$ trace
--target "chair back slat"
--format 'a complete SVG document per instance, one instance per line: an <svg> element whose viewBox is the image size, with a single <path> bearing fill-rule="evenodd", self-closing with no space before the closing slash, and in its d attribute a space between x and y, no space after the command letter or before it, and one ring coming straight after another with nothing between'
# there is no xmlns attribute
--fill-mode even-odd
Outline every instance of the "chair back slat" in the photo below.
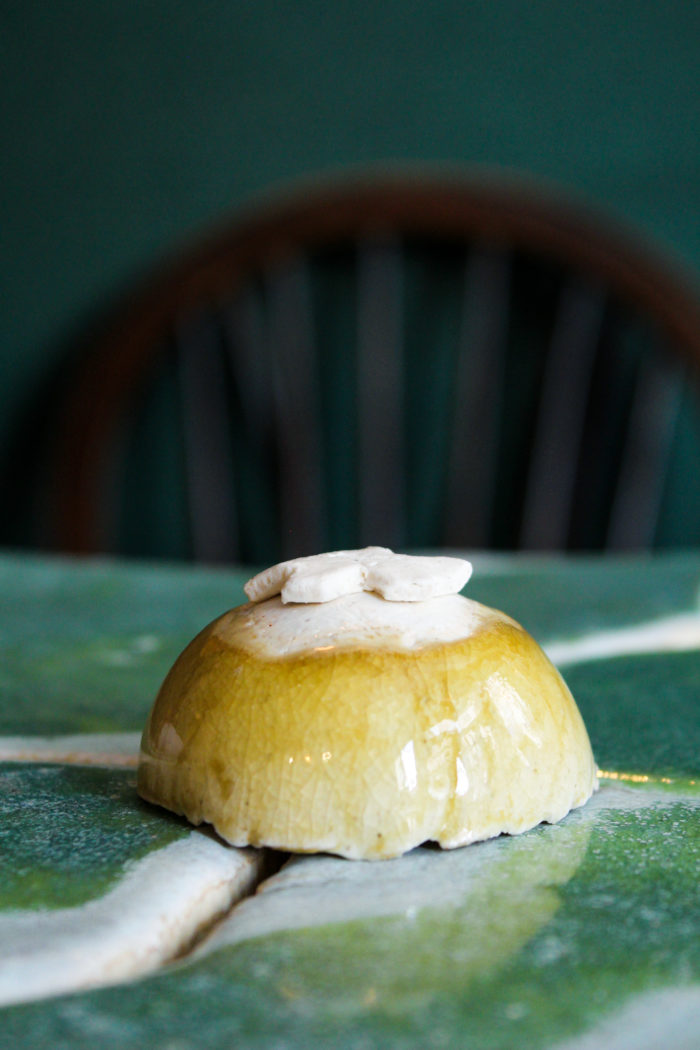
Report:
<svg viewBox="0 0 700 1050"><path fill-rule="evenodd" d="M402 288L399 244L391 241L362 241L357 250L357 397L359 476L359 544L366 545L400 546L405 536L405 492L403 484L405 458L403 404L402 322L401 318Z"/></svg>
<svg viewBox="0 0 700 1050"><path fill-rule="evenodd" d="M607 548L616 551L649 549L653 546L674 435L682 401L686 370L676 359L657 354L646 358L640 369L635 387L615 493L613 498L607 538Z"/></svg>
<svg viewBox="0 0 700 1050"><path fill-rule="evenodd" d="M264 442L266 429L274 415L274 398L266 333L266 319L260 295L255 287L246 287L237 297L223 305L221 311L221 323L224 345L232 375L237 411L240 415L242 424L253 446L260 446Z"/></svg>
<svg viewBox="0 0 700 1050"><path fill-rule="evenodd" d="M542 384L537 422L531 455L521 523L520 546L527 549L559 550L567 548L578 460L595 357L605 304L605 293L601 287L574 279L562 291Z"/></svg>
<svg viewBox="0 0 700 1050"><path fill-rule="evenodd" d="M214 314L199 312L179 320L174 333L182 423L187 502L193 553L197 560L210 563L227 561L237 549L237 529L234 496L234 470L229 423L229 408L226 392L226 368Z"/></svg>
<svg viewBox="0 0 700 1050"><path fill-rule="evenodd" d="M278 489L281 557L286 558L306 555L322 549L325 528L321 447L322 443L317 366L314 354L309 275L302 259L295 260L271 271L266 280L268 354L271 365L271 380L275 403L275 417L279 470Z"/></svg>
<svg viewBox="0 0 700 1050"><path fill-rule="evenodd" d="M452 435L449 464L443 542L450 547L484 548L489 546L500 429L502 424L502 394L508 324L508 302L510 278L510 256L501 247L483 247L472 252L466 268L463 318L455 378L452 411Z"/></svg>

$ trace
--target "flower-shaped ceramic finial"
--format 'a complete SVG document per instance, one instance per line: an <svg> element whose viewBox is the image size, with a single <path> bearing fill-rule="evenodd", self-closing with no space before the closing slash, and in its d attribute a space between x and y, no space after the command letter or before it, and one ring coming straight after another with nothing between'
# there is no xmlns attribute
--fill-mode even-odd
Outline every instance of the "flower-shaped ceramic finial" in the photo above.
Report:
<svg viewBox="0 0 700 1050"><path fill-rule="evenodd" d="M282 562L253 577L245 586L245 592L252 602L263 601L279 594L283 603L321 603L364 591L376 593L388 601L420 601L457 593L467 584L472 572L471 562L453 557L428 557L396 554L387 548L368 547L360 550L336 551Z"/></svg>

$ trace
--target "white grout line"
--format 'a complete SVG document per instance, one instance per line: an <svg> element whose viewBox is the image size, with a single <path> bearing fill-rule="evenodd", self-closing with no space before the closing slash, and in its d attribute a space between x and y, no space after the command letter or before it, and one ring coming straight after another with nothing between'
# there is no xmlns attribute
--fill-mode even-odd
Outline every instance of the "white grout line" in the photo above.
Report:
<svg viewBox="0 0 700 1050"><path fill-rule="evenodd" d="M548 656L557 667L626 655L689 651L700 649L700 612L691 612L657 619L632 626L596 632L572 639L553 640L542 645Z"/></svg>
<svg viewBox="0 0 700 1050"><path fill-rule="evenodd" d="M0 912L0 1005L30 1001L125 980L153 972L189 945L201 929L207 927L250 891L262 876L265 851L235 849L195 830L187 836L130 865L119 883L105 895L77 907L53 910Z"/></svg>
<svg viewBox="0 0 700 1050"><path fill-rule="evenodd" d="M684 988L680 987L657 990L646 990L631 999L620 1009L595 1025L592 1030L557 1045L556 1050L631 1050L658 1050L662 1047L671 1047L675 1050L697 1050L700 1045L700 985L696 984Z"/></svg>
<svg viewBox="0 0 700 1050"><path fill-rule="evenodd" d="M51 762L79 765L93 765L135 768L137 764L141 733L106 733L102 734L84 734L48 736L0 736L0 761Z"/></svg>

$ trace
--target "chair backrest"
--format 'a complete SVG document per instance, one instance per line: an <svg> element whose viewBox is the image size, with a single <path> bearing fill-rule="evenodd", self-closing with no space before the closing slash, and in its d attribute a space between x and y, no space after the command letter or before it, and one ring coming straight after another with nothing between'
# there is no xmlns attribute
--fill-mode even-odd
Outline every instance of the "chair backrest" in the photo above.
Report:
<svg viewBox="0 0 700 1050"><path fill-rule="evenodd" d="M652 546L673 430L687 371L700 364L700 307L695 293L678 273L634 236L605 219L517 182L394 175L314 184L262 205L216 230L158 273L132 301L76 374L55 444L51 520L57 547L80 552L125 549L117 530L130 529L131 553L155 553L138 535L145 526L177 531L181 504L187 552L198 560L259 562L341 546L592 549ZM162 461L143 473L160 441Z"/></svg>

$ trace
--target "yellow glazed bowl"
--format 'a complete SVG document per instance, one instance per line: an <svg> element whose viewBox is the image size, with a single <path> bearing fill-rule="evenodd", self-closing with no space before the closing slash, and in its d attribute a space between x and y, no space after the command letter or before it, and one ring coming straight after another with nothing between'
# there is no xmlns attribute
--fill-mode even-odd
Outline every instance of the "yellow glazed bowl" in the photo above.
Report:
<svg viewBox="0 0 700 1050"><path fill-rule="evenodd" d="M162 685L144 730L137 785L142 797L199 823L208 822L228 842L299 852L327 851L351 858L390 858L431 839L448 849L503 833L519 833L543 821L554 822L588 799L596 787L596 770L588 736L575 702L561 676L527 632L507 616L456 594L420 603L422 620L449 622L448 641L421 642L421 632L410 629L411 609L400 608L401 623L382 624L382 605L408 606L365 593L318 605L283 605L278 597L233 609L211 623L183 651Z"/></svg>

